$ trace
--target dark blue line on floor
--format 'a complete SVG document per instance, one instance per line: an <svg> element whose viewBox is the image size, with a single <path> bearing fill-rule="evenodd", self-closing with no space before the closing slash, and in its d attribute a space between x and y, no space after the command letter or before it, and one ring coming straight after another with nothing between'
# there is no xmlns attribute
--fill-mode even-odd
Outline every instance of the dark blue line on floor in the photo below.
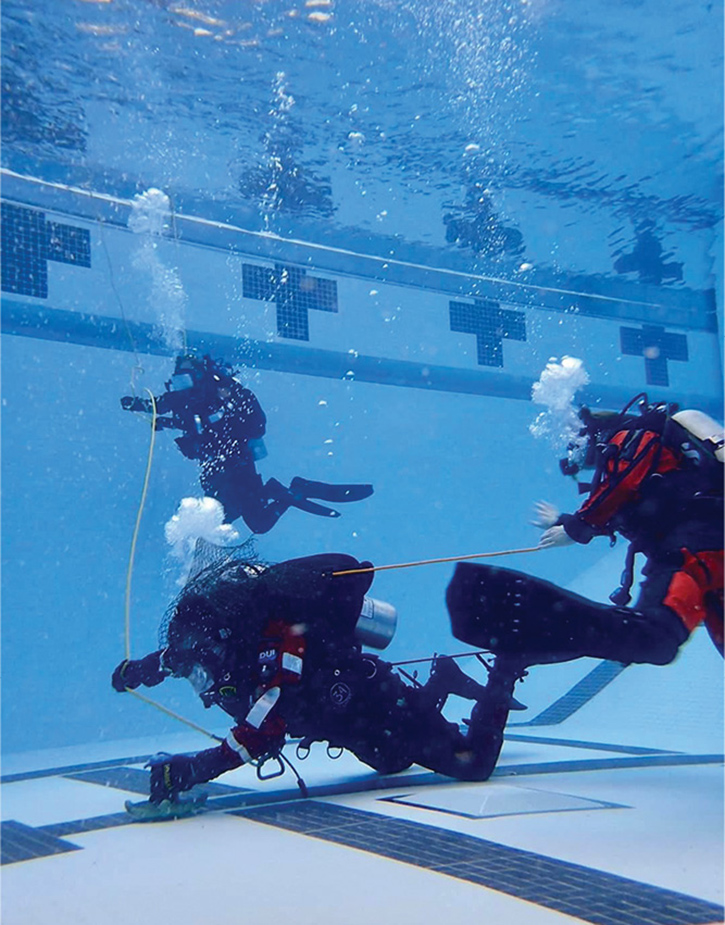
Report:
<svg viewBox="0 0 725 925"><path fill-rule="evenodd" d="M118 767L124 765L145 764L153 755L138 756L114 759L96 762L90 762L53 768L35 770L4 775L0 779L0 784L8 784L49 777L70 776L75 773L80 773L98 769Z"/></svg>
<svg viewBox="0 0 725 925"><path fill-rule="evenodd" d="M685 766L699 766L723 763L723 755L664 755L635 756L619 758L510 765L500 765L494 771L491 779L500 779L548 774L572 773ZM454 779L429 771L422 770L416 773L383 776L371 773L368 777L329 784L313 785L308 788L309 798L316 799L358 793L369 793L403 787L407 789L456 784ZM304 800L299 788L274 791L237 791L228 795L211 797L198 813L234 811L260 806L268 806L286 803L298 803ZM108 827L134 823L135 819L127 814L122 813L44 826L40 830L56 836L65 836L105 828L104 820L108 820Z"/></svg>
<svg viewBox="0 0 725 925"><path fill-rule="evenodd" d="M92 783L124 791L143 795L148 798L150 790L150 771L138 768L119 767L121 768L98 769L66 775L69 779ZM251 792L246 788L241 788L212 782L195 786L192 791L196 795L204 795L211 797Z"/></svg>
<svg viewBox="0 0 725 925"><path fill-rule="evenodd" d="M436 827L333 804L309 802L251 809L231 813L243 818L406 863L475 884L598 925L701 925L723 921L723 907L697 898L539 854Z"/></svg>
<svg viewBox="0 0 725 925"><path fill-rule="evenodd" d="M627 666L617 662L607 661L602 661L564 695L531 720L527 722L509 724L518 727L528 726L555 725L560 724L584 706L622 673Z"/></svg>
<svg viewBox="0 0 725 925"><path fill-rule="evenodd" d="M668 750L634 746L617 745L572 739L556 738L545 736L514 734L506 732L504 737L508 741L535 743L560 747L568 747L581 749L619 753L637 756L682 754L672 750ZM527 724L514 724L520 727Z"/></svg>
<svg viewBox="0 0 725 925"><path fill-rule="evenodd" d="M53 777L81 775L94 770L119 768L130 765L146 764L153 755L143 755L112 759L104 761L80 763L71 765L39 769L5 775L0 778L1 785ZM531 736L506 733L506 739L591 750L607 751L635 755L674 754L670 751L579 740L571 740L539 736ZM507 728L513 728L510 724Z"/></svg>
<svg viewBox="0 0 725 925"><path fill-rule="evenodd" d="M78 846L64 840L39 828L28 826L14 820L8 820L0 823L0 864L5 865L71 851L80 850Z"/></svg>

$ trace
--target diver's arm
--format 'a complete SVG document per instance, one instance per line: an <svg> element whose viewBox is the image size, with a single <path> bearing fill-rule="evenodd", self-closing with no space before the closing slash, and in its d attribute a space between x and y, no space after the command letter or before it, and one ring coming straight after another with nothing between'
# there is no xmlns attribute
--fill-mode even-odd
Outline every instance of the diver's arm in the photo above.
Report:
<svg viewBox="0 0 725 925"><path fill-rule="evenodd" d="M151 760L150 802L158 804L165 800L173 800L182 792L213 779L248 762L260 760L270 755L279 754L284 743L283 723L277 718L268 729L255 729L244 721L237 725L219 746L191 755L162 756Z"/></svg>
<svg viewBox="0 0 725 925"><path fill-rule="evenodd" d="M165 800L174 800L180 792L191 789L194 785L206 782L224 773L237 767L242 763L236 754L223 743L219 746L191 755L162 755L152 759L147 766L151 768L150 783L150 802L158 804Z"/></svg>
<svg viewBox="0 0 725 925"><path fill-rule="evenodd" d="M596 535L607 535L607 531L598 531L577 514L561 514L558 519L557 524L543 535L557 529L563 529L569 541L581 544L588 544ZM554 545L564 545L562 542Z"/></svg>
<svg viewBox="0 0 725 925"><path fill-rule="evenodd" d="M125 396L120 399L121 407L125 410L150 414L156 412L155 425L155 430L159 431L165 428L172 429L183 429L177 415L173 413L174 409L168 399L169 393L165 393L152 401L148 398L143 398L136 396ZM165 417L162 415L170 415Z"/></svg>
<svg viewBox="0 0 725 925"><path fill-rule="evenodd" d="M121 692L134 689L142 685L148 687L156 686L171 674L170 670L164 667L162 663L163 650L158 650L138 660L126 659L120 663L114 671L112 677L112 685L116 691Z"/></svg>

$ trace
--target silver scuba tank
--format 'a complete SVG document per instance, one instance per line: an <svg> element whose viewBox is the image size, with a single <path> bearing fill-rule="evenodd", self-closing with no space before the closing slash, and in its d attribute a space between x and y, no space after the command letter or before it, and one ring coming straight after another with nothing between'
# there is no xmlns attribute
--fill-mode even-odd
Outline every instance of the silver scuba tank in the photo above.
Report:
<svg viewBox="0 0 725 925"><path fill-rule="evenodd" d="M355 627L355 638L364 645L379 650L385 649L393 639L397 625L397 611L391 604L365 596L363 601L363 605Z"/></svg>
<svg viewBox="0 0 725 925"><path fill-rule="evenodd" d="M719 462L725 463L725 438L723 427L706 414L698 410L686 409L672 415L672 419L678 423L682 428L707 446Z"/></svg>

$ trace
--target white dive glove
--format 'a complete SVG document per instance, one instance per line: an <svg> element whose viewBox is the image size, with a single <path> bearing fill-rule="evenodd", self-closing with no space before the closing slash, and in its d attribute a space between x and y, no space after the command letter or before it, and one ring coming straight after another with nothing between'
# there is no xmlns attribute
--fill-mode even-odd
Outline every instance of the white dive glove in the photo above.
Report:
<svg viewBox="0 0 725 925"><path fill-rule="evenodd" d="M575 543L566 532L563 526L559 525L549 527L541 536L539 542L539 548L546 548L561 547L571 545Z"/></svg>
<svg viewBox="0 0 725 925"><path fill-rule="evenodd" d="M534 511L534 515L535 519L530 522L535 526L545 528L554 526L557 522L561 512L551 503L544 501L540 501L535 504Z"/></svg>

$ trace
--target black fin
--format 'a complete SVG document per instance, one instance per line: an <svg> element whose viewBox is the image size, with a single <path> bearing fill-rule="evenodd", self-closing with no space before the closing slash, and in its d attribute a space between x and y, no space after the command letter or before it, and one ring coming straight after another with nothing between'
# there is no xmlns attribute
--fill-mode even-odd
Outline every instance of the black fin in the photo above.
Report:
<svg viewBox="0 0 725 925"><path fill-rule="evenodd" d="M314 498L338 503L345 502L352 502L362 500L373 494L373 486L369 484L333 484L308 480L298 477L294 477L290 485L290 491L295 495L304 498Z"/></svg>
<svg viewBox="0 0 725 925"><path fill-rule="evenodd" d="M288 500L290 506L297 508L308 513L329 518L335 518L340 517L340 513L332 509L301 497L295 496L291 496Z"/></svg>

